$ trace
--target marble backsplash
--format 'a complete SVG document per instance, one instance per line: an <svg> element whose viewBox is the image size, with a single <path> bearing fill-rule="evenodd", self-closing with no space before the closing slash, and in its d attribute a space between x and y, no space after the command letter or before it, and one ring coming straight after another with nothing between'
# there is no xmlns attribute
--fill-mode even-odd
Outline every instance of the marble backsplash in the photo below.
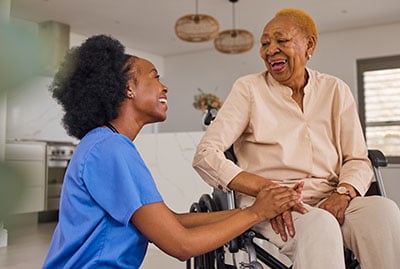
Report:
<svg viewBox="0 0 400 269"><path fill-rule="evenodd" d="M60 106L52 99L51 94L48 89L52 79L50 77L38 76L15 88L7 91L7 117L6 138L9 140L38 140L61 141L67 141L71 142L75 140L69 136L61 125L62 111Z"/></svg>
<svg viewBox="0 0 400 269"><path fill-rule="evenodd" d="M181 132L179 133L152 133L142 134L137 137L134 142L151 172L156 182L157 186L167 205L176 212L187 212L193 202L198 200L203 193L211 193L211 189L200 177L191 165L195 149L204 132Z"/></svg>

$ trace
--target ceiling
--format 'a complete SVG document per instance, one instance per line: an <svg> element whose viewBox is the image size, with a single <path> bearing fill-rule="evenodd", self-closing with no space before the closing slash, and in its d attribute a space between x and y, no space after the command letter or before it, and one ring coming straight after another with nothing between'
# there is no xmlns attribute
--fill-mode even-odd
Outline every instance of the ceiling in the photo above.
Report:
<svg viewBox="0 0 400 269"><path fill-rule="evenodd" d="M174 25L176 20L183 15L195 13L196 0L11 0L11 17L37 22L52 20L70 25L72 32L87 36L103 33L112 35L128 47L163 56L194 52L213 48L213 42L197 43L190 43L182 41L174 35ZM309 0L284 0L278 1L268 0L240 0L235 5L235 12L236 28L246 29L254 34L256 43L263 27L276 11L286 7L300 8L312 15L316 22L320 33L336 31L346 29L400 22L400 7L399 0L339 0L331 1ZM227 0L198 0L198 13L213 15L219 22L221 31L232 28L232 4Z"/></svg>

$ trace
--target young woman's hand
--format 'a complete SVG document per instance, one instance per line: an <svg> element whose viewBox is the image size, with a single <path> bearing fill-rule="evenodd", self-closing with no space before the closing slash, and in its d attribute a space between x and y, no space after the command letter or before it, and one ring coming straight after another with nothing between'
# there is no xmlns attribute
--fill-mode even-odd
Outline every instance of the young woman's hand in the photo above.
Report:
<svg viewBox="0 0 400 269"><path fill-rule="evenodd" d="M274 184L264 188L259 192L253 205L249 208L258 214L261 220L271 219L279 215L288 210L297 204L301 196L293 189L286 187L279 186Z"/></svg>
<svg viewBox="0 0 400 269"><path fill-rule="evenodd" d="M304 206L302 202L303 194L302 196L302 191L304 186L304 182L303 181L298 183L292 188L298 193L299 197L299 198L297 202L293 207L272 219L271 218L271 223L272 229L276 232L274 233L280 234L283 241L287 241L287 234L288 232L291 237L295 237L295 230L293 222L292 217L291 211L295 211L300 213L303 214L307 213L308 211Z"/></svg>

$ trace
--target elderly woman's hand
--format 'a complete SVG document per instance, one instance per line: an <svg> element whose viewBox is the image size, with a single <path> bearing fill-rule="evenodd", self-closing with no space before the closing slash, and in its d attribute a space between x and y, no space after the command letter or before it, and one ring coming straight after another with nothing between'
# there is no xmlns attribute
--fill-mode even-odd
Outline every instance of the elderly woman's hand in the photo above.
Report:
<svg viewBox="0 0 400 269"><path fill-rule="evenodd" d="M344 221L345 216L344 215L346 209L350 201L350 198L346 195L339 194L335 192L327 199L327 200L322 203L319 207L326 210L332 214L338 221L340 225L342 225Z"/></svg>
<svg viewBox="0 0 400 269"><path fill-rule="evenodd" d="M291 209L286 211L272 219L270 220L272 228L275 232L276 233L281 235L282 240L286 242L287 240L287 234L286 230L287 230L290 236L293 237L295 236L295 230L292 218L291 211L295 211L304 214L308 212L308 210L303 206L302 201L302 191L304 186L304 182L301 182L296 184L293 188L298 194L299 194L300 198L296 205L291 208Z"/></svg>

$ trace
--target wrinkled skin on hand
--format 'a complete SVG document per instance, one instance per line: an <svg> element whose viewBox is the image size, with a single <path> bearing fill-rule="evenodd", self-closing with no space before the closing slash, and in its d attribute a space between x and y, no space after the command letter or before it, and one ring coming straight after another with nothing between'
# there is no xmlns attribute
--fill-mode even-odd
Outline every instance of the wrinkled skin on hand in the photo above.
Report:
<svg viewBox="0 0 400 269"><path fill-rule="evenodd" d="M332 214L338 221L341 226L344 222L344 214L347 207L350 201L350 198L346 195L342 195L337 193L333 193L327 200L322 203L319 207L326 210Z"/></svg>

